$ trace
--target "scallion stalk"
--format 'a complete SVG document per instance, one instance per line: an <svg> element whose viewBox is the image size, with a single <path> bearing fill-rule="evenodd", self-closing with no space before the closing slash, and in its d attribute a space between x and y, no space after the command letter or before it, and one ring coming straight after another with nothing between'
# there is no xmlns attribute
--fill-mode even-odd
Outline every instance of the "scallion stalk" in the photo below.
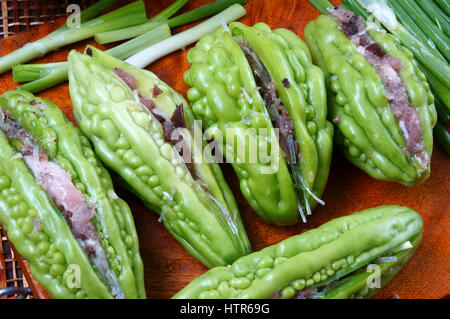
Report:
<svg viewBox="0 0 450 319"><path fill-rule="evenodd" d="M162 18L164 19L168 19L170 18L180 10L188 1L189 0L176 0L170 5L166 8L151 18L154 19L158 19Z"/></svg>
<svg viewBox="0 0 450 319"><path fill-rule="evenodd" d="M327 0L308 0L310 4L314 6L321 14L326 15L328 14L328 8L334 8L334 5L330 2Z"/></svg>
<svg viewBox="0 0 450 319"><path fill-rule="evenodd" d="M13 80L16 82L28 82L33 81L39 79L45 70L51 71L61 67L62 63L58 62L57 63L39 64L20 64L13 66Z"/></svg>
<svg viewBox="0 0 450 319"><path fill-rule="evenodd" d="M213 32L225 22L226 23L236 20L246 14L245 8L238 4L234 4L222 12L192 28L177 34L150 47L132 56L125 61L126 62L140 68L144 68L153 62L162 57L177 50L182 49L199 40L204 35Z"/></svg>
<svg viewBox="0 0 450 319"><path fill-rule="evenodd" d="M188 0L177 0L168 7L142 24L116 30L97 33L94 38L96 42L100 44L104 44L133 38L152 30L156 28L162 24L167 23L167 20L171 17L177 12L186 4Z"/></svg>
<svg viewBox="0 0 450 319"><path fill-rule="evenodd" d="M38 75L38 78L27 83L23 85L18 86L17 89L25 90L34 93L41 91L63 82L67 80L68 76L68 62L60 62L58 66L54 66L49 68L45 65L30 64L26 65L17 65L12 68L15 68L14 72L20 74L24 72L17 69L21 67L26 67L24 70L28 72L33 72L32 66L36 66L34 70L35 74ZM13 80L18 82L16 76ZM18 78L23 79L20 75Z"/></svg>
<svg viewBox="0 0 450 319"><path fill-rule="evenodd" d="M16 82L29 82L19 86L17 88L34 93L44 90L66 81L68 77L68 62L57 62L59 63L39 64L21 64L13 66L13 80ZM125 59L138 52L152 45L170 37L170 29L166 23L157 28L141 35L105 52L119 59Z"/></svg>
<svg viewBox="0 0 450 319"><path fill-rule="evenodd" d="M437 4L432 1L428 0L415 0L421 7L426 13L429 17L437 26L441 28L446 35L449 36L450 32L450 19Z"/></svg>
<svg viewBox="0 0 450 319"><path fill-rule="evenodd" d="M450 2L447 0L434 0L435 3L440 6L443 11L449 16L450 16Z"/></svg>
<svg viewBox="0 0 450 319"><path fill-rule="evenodd" d="M443 56L447 59L447 63L450 58L450 38L444 34L444 33L428 16L417 3L413 0L393 0L398 3L403 9L410 17L414 17L415 22L431 41L433 41L435 45Z"/></svg>
<svg viewBox="0 0 450 319"><path fill-rule="evenodd" d="M442 102L439 98L436 98L435 101L435 105L438 116L439 121L444 125L448 125L446 124L450 122L450 111Z"/></svg>
<svg viewBox="0 0 450 319"><path fill-rule="evenodd" d="M82 23L93 19L104 10L117 1L115 0L101 0L96 2L84 10L80 13L80 22Z"/></svg>
<svg viewBox="0 0 450 319"><path fill-rule="evenodd" d="M147 52L150 47L150 61L148 64L163 56L188 45L197 40L206 33L213 31L220 26L222 21L230 22L239 18L246 13L245 9L239 4L235 4L219 14L195 27L170 38L166 39L169 34L167 25L161 26L144 34L137 38L126 42L118 47L111 49L105 52L119 58L127 58L135 52L139 52L131 57L135 59L139 55L145 55L149 53L142 53L142 49ZM58 62L60 63L40 64L19 65L13 66L13 74L15 82L26 81L33 81L17 87L21 89L35 93L51 87L67 80L67 73L68 67L67 62ZM163 45L158 45L158 42L163 43Z"/></svg>
<svg viewBox="0 0 450 319"><path fill-rule="evenodd" d="M429 46L433 50L433 52L444 61L446 61L444 56L442 56L435 45L433 41L431 41L418 25L416 20L407 13L400 4L399 0L386 0L391 7L394 11L397 17L402 24L416 37L424 44Z"/></svg>
<svg viewBox="0 0 450 319"><path fill-rule="evenodd" d="M123 60L133 55L150 46L160 42L170 37L171 36L171 32L168 24L163 24L158 27L124 43L106 51L109 54L119 59Z"/></svg>
<svg viewBox="0 0 450 319"><path fill-rule="evenodd" d="M180 15L169 20L168 24L172 28L179 26L211 16L220 12L224 10L234 4L239 4L243 5L247 3L247 0L218 0L207 4Z"/></svg>
<svg viewBox="0 0 450 319"><path fill-rule="evenodd" d="M171 28L190 23L218 13L224 10L234 4L245 4L247 0L217 0L185 13L171 19L167 22ZM171 16L160 14L150 19L145 23L138 26L123 29L115 31L106 32L97 34L95 37L96 42L103 44L135 37L143 33L156 27L165 21L160 19L169 19Z"/></svg>
<svg viewBox="0 0 450 319"><path fill-rule="evenodd" d="M419 62L419 66L422 71L425 75L432 89L435 96L440 98L450 111L450 91L434 76L432 72L431 72L421 64Z"/></svg>
<svg viewBox="0 0 450 319"><path fill-rule="evenodd" d="M445 126L439 122L438 121L433 131L434 135L435 138L442 147L448 156L450 156L450 135L447 130Z"/></svg>
<svg viewBox="0 0 450 319"><path fill-rule="evenodd" d="M63 46L89 38L100 32L122 28L146 22L146 17L144 3L140 0L94 19L85 22L81 24L80 28L60 28L41 39L27 44L19 49L8 54L0 58L0 74L8 70L13 66L22 63L44 55L50 51L55 50Z"/></svg>
<svg viewBox="0 0 450 319"><path fill-rule="evenodd" d="M359 4L357 0L344 0L343 3L344 4L346 5L347 9L348 10L353 12L357 15L362 17L366 20L369 18L370 14Z"/></svg>
<svg viewBox="0 0 450 319"><path fill-rule="evenodd" d="M83 23L92 19L96 17L104 10L115 2L117 1L115 0L101 0L97 2L96 2L84 10L80 12L80 23ZM67 26L67 22L62 25L56 30L54 32L58 31L59 32L61 31L70 28Z"/></svg>

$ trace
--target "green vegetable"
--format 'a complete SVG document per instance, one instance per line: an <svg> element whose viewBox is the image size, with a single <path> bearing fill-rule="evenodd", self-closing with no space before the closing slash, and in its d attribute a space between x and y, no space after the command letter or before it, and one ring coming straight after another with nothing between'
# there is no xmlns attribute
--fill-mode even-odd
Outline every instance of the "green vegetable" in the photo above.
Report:
<svg viewBox="0 0 450 319"><path fill-rule="evenodd" d="M169 26L172 28L179 26L214 15L226 9L232 5L237 4L243 5L247 3L247 0L217 0L206 4L193 10L173 18L168 21Z"/></svg>
<svg viewBox="0 0 450 319"><path fill-rule="evenodd" d="M277 244L240 258L228 267L215 267L194 280L174 296L174 298L204 299L217 298L248 298L252 299L271 298L327 299L368 298L372 296L394 276L413 254L420 242L422 235L422 220L419 214L410 208L399 206L381 206L329 221L318 228L287 239Z"/></svg>
<svg viewBox="0 0 450 319"><path fill-rule="evenodd" d="M447 15L450 15L450 4L448 0L434 0L434 2L440 6L442 10L444 10Z"/></svg>
<svg viewBox="0 0 450 319"><path fill-rule="evenodd" d="M159 111L158 116L171 118L178 105L182 105L188 130L182 130L183 140L194 149L199 145L192 146L193 140L189 131L194 129L188 104L181 96L151 73L128 65L90 46L87 51L92 57L72 51L69 55L69 86L76 119L81 129L90 139L94 145L98 155L107 166L120 176L132 191L142 198L145 204L160 215L160 219L172 235L195 257L208 267L228 264L250 251L250 246L241 221L235 201L217 165L208 165L200 152L201 166L194 162L195 175L190 171L174 146L165 137L162 124L149 109L142 104L142 99L148 99ZM132 91L122 79L112 70L116 68L125 72L136 81L136 90ZM156 85L162 93L153 94Z"/></svg>
<svg viewBox="0 0 450 319"><path fill-rule="evenodd" d="M247 0L217 0L197 8L173 18L170 17L175 13L188 1L184 0L178 0L171 5L177 10L170 10L166 12L162 12L156 16L151 18L145 23L140 25L118 30L100 33L95 36L95 39L98 43L103 44L131 38L153 29L157 26L163 23L168 23L169 27L172 28L190 23L218 13L226 9L233 4L245 4Z"/></svg>
<svg viewBox="0 0 450 319"><path fill-rule="evenodd" d="M439 99L436 99L435 102L435 106L438 114L438 118L441 123L445 125L449 122L450 122L450 110L445 107Z"/></svg>
<svg viewBox="0 0 450 319"><path fill-rule="evenodd" d="M160 58L179 49L183 49L189 45L199 40L204 35L214 31L223 23L229 23L240 18L246 14L245 8L238 4L234 4L226 9L207 20L185 31L179 33L169 38L143 50L127 59L126 62L140 68L144 68Z"/></svg>
<svg viewBox="0 0 450 319"><path fill-rule="evenodd" d="M405 86L409 101L421 119L422 137L426 161L420 160L405 150L406 143L404 133L392 111L389 102L383 93L385 89L380 77L375 68L357 51L356 47L338 27L338 23L331 17L322 15L316 20L309 23L305 30L305 37L315 61L325 72L329 91L329 115L334 121L337 127L336 140L345 156L355 165L361 168L374 178L398 182L408 186L421 184L430 174L429 159L432 152L433 141L432 130L436 121L436 113L434 105L434 98L430 91L425 75L419 70L411 52L400 45L395 37L376 30L370 30L368 33L377 44L387 53L401 61L403 65L399 75Z"/></svg>
<svg viewBox="0 0 450 319"><path fill-rule="evenodd" d="M161 21L153 24L151 30L132 40L130 40L105 52L121 59L131 58L127 62L140 67L144 67L163 56L186 46L195 41L204 34L213 30L219 26L222 18L229 22L239 18L245 14L245 9L241 6L236 4L223 12L208 20L198 26L167 39L169 34L168 26ZM22 82L33 81L17 87L20 89L29 91L35 93L52 87L67 80L67 62L60 62L60 63L17 65L13 67L13 77L15 82ZM193 17L188 11L186 19L181 19L187 23ZM170 7L165 10L156 16L159 19L162 14L166 12ZM157 44L160 40L164 43Z"/></svg>
<svg viewBox="0 0 450 319"><path fill-rule="evenodd" d="M133 38L148 32L154 29L163 24L167 23L168 19L172 16L184 6L189 0L176 0L169 6L165 9L146 21L147 22L141 24L129 27L116 30L109 31L97 33L94 38L97 43L104 44L112 42L124 40Z"/></svg>
<svg viewBox="0 0 450 319"><path fill-rule="evenodd" d="M63 46L89 38L100 32L122 28L143 23L146 19L144 3L141 1L137 1L92 20L81 23L80 28L69 28L66 26L60 28L41 39L27 44L19 49L0 58L0 74L11 69L12 66L25 62L44 55L48 52L55 50ZM98 6L97 9L104 7Z"/></svg>
<svg viewBox="0 0 450 319"><path fill-rule="evenodd" d="M420 28L433 43L437 47L440 52L448 61L450 57L450 40L448 36L432 21L422 9L415 1L401 0L395 0L405 11L410 17L414 17L414 20ZM392 0L389 2L393 2Z"/></svg>
<svg viewBox="0 0 450 319"><path fill-rule="evenodd" d="M82 23L90 20L93 19L104 10L117 1L115 0L101 0L97 1L87 8L80 13L80 22ZM67 23L60 27L63 28L67 28Z"/></svg>
<svg viewBox="0 0 450 319"><path fill-rule="evenodd" d="M328 8L332 8L335 6L332 4L327 0L309 0L307 1L316 8L320 13L325 15L328 14Z"/></svg>
<svg viewBox="0 0 450 319"><path fill-rule="evenodd" d="M434 132L434 135L445 152L446 152L447 156L450 156L450 135L447 130L445 126L441 123L439 121L436 125Z"/></svg>
<svg viewBox="0 0 450 319"><path fill-rule="evenodd" d="M448 15L442 11L442 10L437 4L432 1L424 0L415 0L427 14L430 19L441 29L442 29L447 36L450 34L450 19Z"/></svg>
<svg viewBox="0 0 450 319"><path fill-rule="evenodd" d="M18 89L25 90L34 93L50 88L60 83L67 81L68 63L66 62L57 62L59 63L39 64L21 64L13 66L13 78L15 82L30 82L19 86ZM138 37L106 51L107 53L120 59L125 59L145 48L170 37L170 30L167 24L163 24L155 29L143 34Z"/></svg>
<svg viewBox="0 0 450 319"><path fill-rule="evenodd" d="M119 59L124 60L146 48L170 37L171 33L169 26L166 24L162 24L156 28L137 37L121 44L106 51L105 52Z"/></svg>
<svg viewBox="0 0 450 319"><path fill-rule="evenodd" d="M137 298L145 298L143 267L139 252L139 244L131 212L126 203L115 195L109 174L96 157L87 139L65 117L58 107L49 100L35 97L29 92L16 90L4 93L0 98L0 219L8 233L8 237L22 256L28 260L33 277L40 282L54 298L112 298L114 293L116 297ZM28 167L18 152L24 146L12 136L9 142L4 132L13 124L11 118L29 133L51 161L69 173L73 184L83 195L87 203L94 205L96 213L92 220L107 261L109 271L106 278L87 255L74 235L68 222L47 193L37 182L37 178ZM78 286L76 280L77 272L80 281ZM10 117L5 118L6 112Z"/></svg>
<svg viewBox="0 0 450 319"><path fill-rule="evenodd" d="M328 175L331 155L333 129L331 123L326 121L326 99L323 74L320 69L312 65L310 54L305 44L291 31L284 29L271 30L266 24L259 23L251 28L239 23L230 24L231 34L221 27L212 34L204 36L188 54L188 61L192 67L184 75L185 82L192 87L188 92L188 97L191 101L194 115L202 121L207 134L217 141L220 151L233 166L239 178L242 193L254 210L266 221L281 225L295 224L301 216L306 221L304 211L310 214L310 208L314 207L322 194ZM238 42L246 41L253 48L272 78L282 102L292 120L295 133L293 137L299 142L299 159L294 155L288 165L283 157L266 105L257 88L257 84L248 61ZM266 144L269 154L264 158L260 154Z"/></svg>

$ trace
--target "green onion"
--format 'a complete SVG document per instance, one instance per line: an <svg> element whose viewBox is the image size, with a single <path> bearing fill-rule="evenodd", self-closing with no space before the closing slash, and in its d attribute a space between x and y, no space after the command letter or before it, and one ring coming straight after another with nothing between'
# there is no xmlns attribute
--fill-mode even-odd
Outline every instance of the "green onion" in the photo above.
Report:
<svg viewBox="0 0 450 319"><path fill-rule="evenodd" d="M439 121L444 125L445 125L450 122L450 111L446 106L442 104L442 101L438 98L436 98L435 101L435 105L437 112Z"/></svg>
<svg viewBox="0 0 450 319"><path fill-rule="evenodd" d="M96 2L84 10L80 13L80 23L83 23L90 20L94 18L104 10L115 2L117 1L115 0L101 0L97 2ZM58 28L55 32L57 31L61 31L69 28L67 25L67 20L66 23L65 23Z"/></svg>
<svg viewBox="0 0 450 319"><path fill-rule="evenodd" d="M188 1L189 0L177 0L165 9L153 17L151 18L153 19L157 19L161 18L168 19L178 12Z"/></svg>
<svg viewBox="0 0 450 319"><path fill-rule="evenodd" d="M218 13L224 10L230 6L237 3L241 4L245 4L247 0L218 0L207 4L171 19L167 22L171 28L190 23ZM158 15L150 19L145 23L141 25L127 28L115 31L105 32L97 34L95 37L96 42L103 44L131 38L139 35L158 26L166 20L163 19L168 19L172 16L165 14L163 15Z"/></svg>
<svg viewBox="0 0 450 319"><path fill-rule="evenodd" d="M438 142L442 147L448 156L450 156L450 135L447 130L445 126L439 122L437 122L433 132L434 132L434 136Z"/></svg>
<svg viewBox="0 0 450 319"><path fill-rule="evenodd" d="M140 0L133 3L89 21L82 23L80 28L67 28L69 27L60 28L46 36L34 42L29 43L17 50L0 58L0 74L10 69L14 65L26 62L35 58L43 56L48 52L69 44L89 38L99 32L127 27L145 22L146 18L144 3Z"/></svg>
<svg viewBox="0 0 450 319"><path fill-rule="evenodd" d="M315 7L321 14L327 15L328 13L328 8L334 8L334 5L330 2L327 0L309 0L309 3Z"/></svg>
<svg viewBox="0 0 450 319"><path fill-rule="evenodd" d="M417 3L413 0L395 0L392 2L398 2L404 10L410 17L414 17L414 20L419 27L436 46L439 50L441 54L445 56L448 62L450 56L450 46L449 48L450 41L449 37L445 35L443 31L438 27L433 22Z"/></svg>
<svg viewBox="0 0 450 319"><path fill-rule="evenodd" d="M115 0L101 0L97 2L96 2L81 12L80 17L80 22L82 23L90 20L94 18L104 10L117 1Z"/></svg>
<svg viewBox="0 0 450 319"><path fill-rule="evenodd" d="M20 74L18 75L14 75L14 81L19 82L26 80L26 73L31 74L30 73L35 75L34 79L33 81L31 77L27 79L32 81L17 87L19 89L28 91L34 93L41 91L63 82L67 80L68 76L68 66L67 62L60 62L58 66L49 67L45 64L35 64L17 65L13 67L13 74Z"/></svg>
<svg viewBox="0 0 450 319"><path fill-rule="evenodd" d="M439 6L432 1L428 0L415 0L427 14L431 20L433 20L437 26L441 28L447 36L450 34L450 20L448 16L442 10Z"/></svg>
<svg viewBox="0 0 450 319"><path fill-rule="evenodd" d="M424 65L419 64L419 66L427 78L429 84L432 89L435 96L440 98L450 111L450 92L430 71L423 66Z"/></svg>
<svg viewBox="0 0 450 319"><path fill-rule="evenodd" d="M97 43L101 44L105 44L124 40L133 38L143 34L152 30L164 23L167 23L168 19L162 18L155 19L151 19L144 23L139 25L112 31L101 33L96 34L94 38Z"/></svg>
<svg viewBox="0 0 450 319"><path fill-rule="evenodd" d="M145 23L138 25L111 31L101 32L97 33L94 38L96 42L100 44L104 44L128 39L136 37L144 33L152 30L164 23L187 3L188 0L177 0L165 9L153 17L147 20Z"/></svg>
<svg viewBox="0 0 450 319"><path fill-rule="evenodd" d="M352 11L357 15L362 17L366 20L369 18L370 14L359 4L357 0L344 0L343 3L344 4L346 5L347 9L347 10Z"/></svg>
<svg viewBox="0 0 450 319"><path fill-rule="evenodd" d="M171 36L171 32L168 24L163 24L158 27L124 43L106 51L109 54L119 59L123 60L137 53L146 48L170 37Z"/></svg>
<svg viewBox="0 0 450 319"><path fill-rule="evenodd" d="M450 4L448 0L434 0L435 3L439 5L444 12L448 15L450 15Z"/></svg>
<svg viewBox="0 0 450 319"><path fill-rule="evenodd" d="M193 22L218 13L224 10L230 6L237 3L242 5L247 3L247 0L218 0L211 3L209 3L200 7L178 16L169 20L168 24L172 28Z"/></svg>
<svg viewBox="0 0 450 319"><path fill-rule="evenodd" d="M30 82L19 86L17 88L34 93L44 90L66 81L68 77L68 62L57 62L59 63L39 64L21 64L13 66L13 80L16 82ZM141 35L118 46L106 51L109 54L120 59L125 59L138 52L152 45L170 37L170 29L166 23L157 28Z"/></svg>
<svg viewBox="0 0 450 319"><path fill-rule="evenodd" d="M46 75L61 67L63 63L57 62L58 63L38 64L20 64L13 66L13 80L16 82L28 82L36 80L46 73Z"/></svg>
<svg viewBox="0 0 450 319"><path fill-rule="evenodd" d="M118 58L125 59L132 55L134 57L140 54L146 48L151 48L151 63L156 59L176 50L184 47L195 41L205 34L212 31L220 26L221 20L228 22L235 20L247 13L241 5L236 4L221 13L191 29L170 38L169 27L165 24L138 37L110 50L106 51L109 54ZM35 93L51 87L67 80L67 74L68 66L67 62L58 62L60 63L40 64L19 65L13 66L13 78L15 82L32 81L17 87L21 89ZM158 46L157 42L164 42L164 46ZM154 50L161 51L155 54Z"/></svg>
<svg viewBox="0 0 450 319"><path fill-rule="evenodd" d="M446 61L444 56L442 56L435 45L422 30L416 22L414 18L409 15L403 8L398 0L386 0L392 8L400 22L416 37L424 44L429 46L437 56L441 58L444 61Z"/></svg>
<svg viewBox="0 0 450 319"><path fill-rule="evenodd" d="M246 14L245 8L238 4L234 4L227 9L211 18L186 31L177 34L150 47L132 56L125 61L140 68L144 68L151 63L164 56L177 50L182 49L191 44L199 40L204 35L214 31L224 23L229 23L241 17Z"/></svg>

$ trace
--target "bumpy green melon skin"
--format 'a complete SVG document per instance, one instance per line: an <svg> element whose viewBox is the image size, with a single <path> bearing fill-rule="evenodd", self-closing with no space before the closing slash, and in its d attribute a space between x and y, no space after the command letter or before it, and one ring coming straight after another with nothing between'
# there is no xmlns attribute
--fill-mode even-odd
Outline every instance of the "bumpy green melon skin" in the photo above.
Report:
<svg viewBox="0 0 450 319"><path fill-rule="evenodd" d="M76 120L81 130L91 141L99 158L127 184L129 188L141 198L145 204L161 216L161 221L168 230L185 248L188 252L208 267L230 264L235 260L250 251L250 246L237 210L226 188L221 189L218 185L208 184L217 192L207 192L194 178L189 171L183 159L172 144L165 140L163 127L156 117L145 107L125 82L112 69L116 67L124 69L135 76L141 90L147 87L146 94L150 93L148 89L157 83L162 93L154 97L154 103L168 114L171 107L181 103L188 109L187 103L176 93L152 74L139 72L101 51L90 48L91 56L73 51L69 54L69 86ZM211 167L209 172L202 171L208 180L219 184L225 182L215 179L221 175ZM215 196L225 209L221 209L211 198L211 193Z"/></svg>
<svg viewBox="0 0 450 319"><path fill-rule="evenodd" d="M0 107L18 122L36 141L52 161L71 174L73 183L83 194L88 201L95 202L96 214L92 221L97 231L98 237L107 257L110 269L115 273L121 290L126 298L146 298L143 273L143 265L139 252L139 245L132 215L128 205L115 195L110 176L95 155L86 137L70 123L56 104L25 91L16 90L5 92L0 98ZM12 242L20 254L29 261L32 274L54 298L112 298L110 287L106 286L105 280L93 266L73 235L70 228L62 214L44 190L36 183L36 179L14 149L5 135L1 132L1 149L0 180L4 181L1 188L0 222L4 225ZM80 270L80 287L71 287L69 279L74 270L73 265L77 265ZM41 229L35 225L41 225Z"/></svg>
<svg viewBox="0 0 450 319"><path fill-rule="evenodd" d="M395 256L397 260L378 263L382 285L387 283L412 255L420 242L423 230L423 222L421 216L415 211L409 208L400 206L380 206L332 220L317 228L289 238L277 244L240 258L229 267L217 267L212 269L195 279L173 297L176 298L200 299L221 298L248 298L252 299L269 298L293 298L301 289L320 287L357 270L351 278L324 294L321 298L363 298L372 296L377 290L366 287L368 278L372 273L368 265L379 257L388 255ZM408 241L412 243L410 247L400 251L399 246Z"/></svg>
<svg viewBox="0 0 450 319"><path fill-rule="evenodd" d="M430 163L424 169L417 159L407 152L405 139L397 119L390 108L389 102L384 95L384 86L374 67L357 51L356 47L338 27L338 23L330 17L322 15L310 22L305 29L305 38L315 62L324 71L328 90L329 116L335 122L336 132L336 141L339 148L349 161L376 179L397 182L407 186L414 186L422 183L430 176ZM372 30L368 32L375 42L379 44L385 52L402 61L403 65L400 76L405 85L411 105L415 108L422 120L421 126L424 149L431 159L433 144L432 131L437 119L433 96L425 76L419 69L410 51L401 45L400 41L392 35Z"/></svg>
<svg viewBox="0 0 450 319"><path fill-rule="evenodd" d="M231 34L222 28L211 34L204 36L188 54L188 61L191 67L184 75L185 83L192 87L188 90L188 98L192 104L192 109L195 117L202 120L207 133L217 140L221 151L233 165L239 179L242 193L253 209L266 221L280 225L295 224L299 219L297 191L281 152L278 140L272 138L268 144L274 156L269 164L262 161L249 161L251 151L247 145L256 145L267 140L267 135L276 136L264 102L260 95L250 66L242 50L234 37L242 36L254 49L271 75L283 104L287 109L294 125L295 137L299 144L301 158L298 162L299 171L306 185L317 198L321 196L328 177L332 151L333 127L327 120L326 93L323 72L312 63L308 48L298 36L286 29L271 30L266 24L259 23L251 27L238 23L231 23L229 27ZM305 211L304 197L312 208L317 204L316 200L304 190L299 191L305 193L299 198ZM226 136L229 129L235 129L238 142ZM245 147L245 159L239 158L238 147ZM260 133L260 129L266 129L266 135ZM283 85L289 81L289 88ZM272 173L270 163L275 169Z"/></svg>

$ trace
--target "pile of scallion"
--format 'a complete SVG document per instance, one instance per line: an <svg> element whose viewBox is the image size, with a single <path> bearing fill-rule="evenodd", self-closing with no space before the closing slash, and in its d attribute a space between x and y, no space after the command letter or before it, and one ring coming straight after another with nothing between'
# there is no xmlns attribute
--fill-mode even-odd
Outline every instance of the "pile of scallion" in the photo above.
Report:
<svg viewBox="0 0 450 319"><path fill-rule="evenodd" d="M125 40L127 41L106 51L110 55L123 60L140 67L144 67L157 59L174 51L183 48L199 39L203 35L213 31L220 26L223 21L227 23L236 20L245 15L246 11L241 5L246 3L246 0L218 0L177 16L173 17L189 0L175 0L170 6L151 18L147 19L144 3L139 0L116 10L96 18L95 17L112 4L116 0L100 0L82 12L80 16L80 28L70 28L65 24L45 37L29 44L0 58L0 74L12 68L14 82L29 82L18 86L18 89L26 90L35 93L52 87L67 80L68 62L62 62L43 64L22 64L66 45L93 37L98 43L102 44ZM215 16L192 28L171 37L171 28L190 23L211 16Z"/></svg>
<svg viewBox="0 0 450 319"><path fill-rule="evenodd" d="M363 17L367 20L375 18L387 31L395 35L414 55L420 68L426 76L435 97L435 104L438 115L438 121L434 130L434 135L436 139L450 157L450 135L445 127L450 120L450 68L449 64L450 50L450 17L450 3L446 0L343 0L342 4L343 8ZM312 5L323 14L328 14L328 8L334 6L327 0L308 0Z"/></svg>

